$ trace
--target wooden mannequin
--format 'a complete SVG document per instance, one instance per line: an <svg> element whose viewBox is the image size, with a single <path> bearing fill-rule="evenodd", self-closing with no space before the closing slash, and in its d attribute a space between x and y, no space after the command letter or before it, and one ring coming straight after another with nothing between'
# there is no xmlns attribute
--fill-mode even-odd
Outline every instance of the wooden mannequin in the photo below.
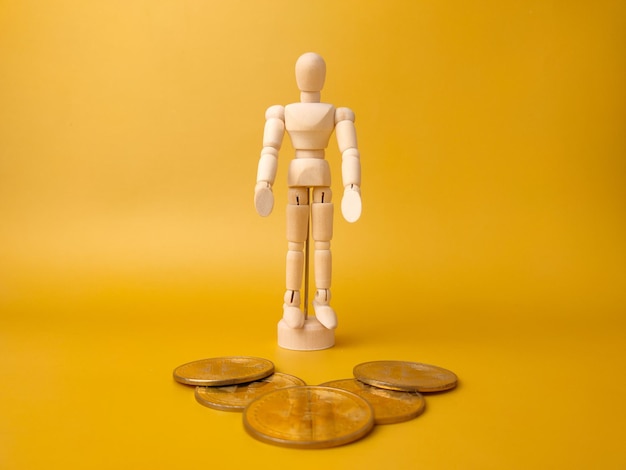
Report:
<svg viewBox="0 0 626 470"><path fill-rule="evenodd" d="M333 210L330 167L325 158L325 149L334 130L342 157L342 175L344 191L341 206L343 216L349 222L355 222L361 215L360 178L361 167L354 123L354 113L348 108L336 108L331 104L319 102L325 79L326 66L322 57L314 53L305 53L296 62L296 81L301 93L299 102L284 106L278 105L267 108L262 150L259 162L255 192L255 208L262 217L271 214L274 202L272 190L276 175L278 154L286 131L289 135L296 155L290 163L287 178L288 189L287 222L286 292L284 297L283 316L278 325L278 342L281 347L299 350L315 350L334 346L334 330L337 326L336 314L330 305L331 265L330 245L333 229ZM316 293L313 302L315 317L308 316L308 275L309 219L315 252L314 258ZM300 308L303 272L305 277L304 311Z"/></svg>

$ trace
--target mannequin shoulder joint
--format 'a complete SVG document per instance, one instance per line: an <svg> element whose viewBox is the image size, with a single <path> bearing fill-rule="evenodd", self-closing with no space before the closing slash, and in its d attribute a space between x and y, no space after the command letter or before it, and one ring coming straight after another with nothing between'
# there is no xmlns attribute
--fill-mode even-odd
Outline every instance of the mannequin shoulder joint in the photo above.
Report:
<svg viewBox="0 0 626 470"><path fill-rule="evenodd" d="M283 121L284 121L285 117L285 113L284 106L280 105L273 105L268 108L265 113L265 119L268 120L272 118L277 118Z"/></svg>
<svg viewBox="0 0 626 470"><path fill-rule="evenodd" d="M335 116L335 121L336 123L347 120L354 122L355 120L355 116L354 112L350 109L346 107L341 107L336 109Z"/></svg>

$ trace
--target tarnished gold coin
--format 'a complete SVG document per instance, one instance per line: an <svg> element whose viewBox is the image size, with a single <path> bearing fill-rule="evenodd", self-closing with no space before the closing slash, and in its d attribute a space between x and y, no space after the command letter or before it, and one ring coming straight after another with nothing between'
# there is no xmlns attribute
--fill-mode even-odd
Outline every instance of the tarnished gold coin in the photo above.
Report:
<svg viewBox="0 0 626 470"><path fill-rule="evenodd" d="M173 375L174 379L179 382L187 385L220 386L250 382L262 379L270 375L274 372L274 364L269 360L255 357L237 356L223 357L212 358L195 361L181 365L174 370Z"/></svg>
<svg viewBox="0 0 626 470"><path fill-rule="evenodd" d="M294 376L278 372L275 373L263 379L248 383L217 387L197 386L195 392L195 397L198 402L203 405L212 408L227 411L241 411L253 400L263 394L275 390L287 387L305 385L304 381Z"/></svg>
<svg viewBox="0 0 626 470"><path fill-rule="evenodd" d="M324 448L342 445L358 440L370 432L374 425L373 410L370 404L363 398L351 392L335 388L319 386L301 386L281 389L264 394L250 403L243 412L243 423L247 432L255 438L266 443L297 448Z"/></svg>
<svg viewBox="0 0 626 470"><path fill-rule="evenodd" d="M376 424L388 424L397 423L410 420L418 416L424 411L425 405L425 401L422 395L418 392L409 392L384 389L372 386L364 383L356 379L344 379L327 382L320 385L338 388L355 393L368 401L373 408L374 414L374 419Z"/></svg>
<svg viewBox="0 0 626 470"><path fill-rule="evenodd" d="M374 361L360 364L354 367L353 373L356 378L362 382L376 387L393 390L403 391L434 392L448 390L457 386L457 376L451 371L433 365L404 361Z"/></svg>

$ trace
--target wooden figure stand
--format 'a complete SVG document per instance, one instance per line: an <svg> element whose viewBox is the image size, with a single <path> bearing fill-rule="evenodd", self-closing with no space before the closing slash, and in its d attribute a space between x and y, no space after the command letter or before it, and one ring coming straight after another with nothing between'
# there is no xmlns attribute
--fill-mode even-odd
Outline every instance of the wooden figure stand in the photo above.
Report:
<svg viewBox="0 0 626 470"><path fill-rule="evenodd" d="M274 199L272 191L277 171L277 161L285 131L289 134L296 156L290 163L287 178L288 189L287 222L286 290L283 307L283 316L278 325L278 343L282 348L297 350L317 350L332 347L335 342L334 330L337 326L337 317L330 304L330 292L332 267L330 246L333 230L333 210L330 167L325 158L325 149L334 130L342 157L342 175L344 191L341 206L343 216L349 222L355 222L361 215L360 177L361 170L353 112L347 108L336 108L331 104L321 103L321 91L325 82L326 66L322 57L314 53L304 53L296 62L296 79L301 101L283 106L277 105L267 108L263 140L263 149L259 160L255 193L255 207L260 216L268 216L273 209ZM316 294L312 302L315 316L308 315L309 231L313 239ZM304 274L304 305L301 309L301 292Z"/></svg>

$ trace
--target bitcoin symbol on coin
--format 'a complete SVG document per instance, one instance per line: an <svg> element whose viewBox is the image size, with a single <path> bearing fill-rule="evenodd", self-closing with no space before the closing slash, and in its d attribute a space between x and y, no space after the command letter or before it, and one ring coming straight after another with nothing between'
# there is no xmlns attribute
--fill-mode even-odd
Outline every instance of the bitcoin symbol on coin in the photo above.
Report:
<svg viewBox="0 0 626 470"><path fill-rule="evenodd" d="M296 377L278 372L276 372L268 377L255 382L221 387L212 387L200 386L196 387L195 396L197 401L205 406L221 410L230 411L241 411L252 401L259 396L274 390L291 386L300 386L305 385L304 381Z"/></svg>

